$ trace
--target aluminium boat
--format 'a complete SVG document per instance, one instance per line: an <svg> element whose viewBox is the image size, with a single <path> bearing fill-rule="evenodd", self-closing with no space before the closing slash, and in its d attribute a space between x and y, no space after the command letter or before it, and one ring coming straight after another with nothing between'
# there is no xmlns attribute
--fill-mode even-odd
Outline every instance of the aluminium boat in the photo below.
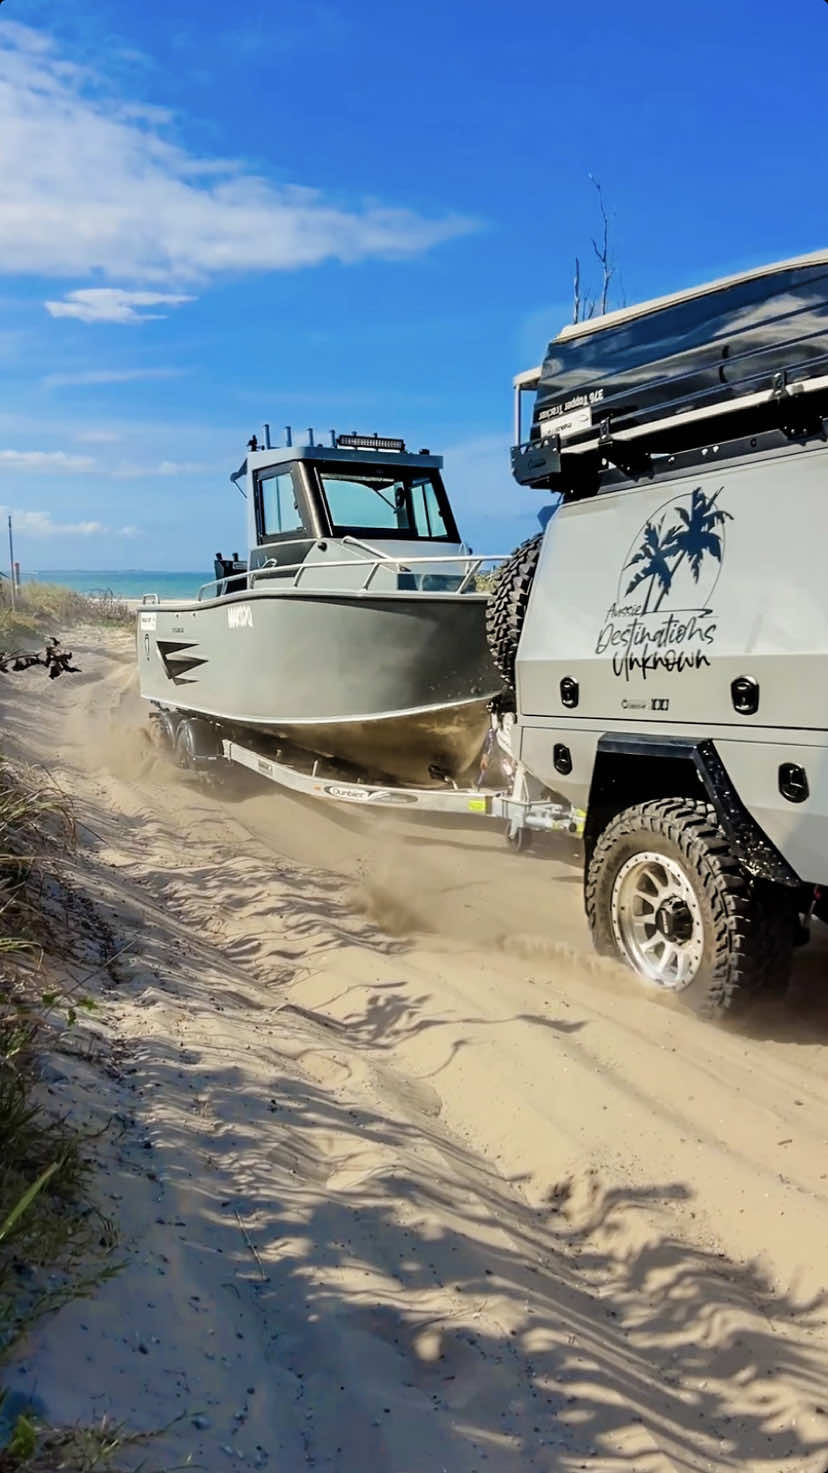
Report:
<svg viewBox="0 0 828 1473"><path fill-rule="evenodd" d="M463 776L479 758L489 726L489 706L502 687L488 651L485 627L486 593L477 590L479 568L495 559L476 558L462 542L441 476L442 459L428 452L408 453L402 441L377 436L331 435L331 445L314 444L270 447L267 426L264 446L253 437L244 463L231 479L247 498L248 558L216 559L216 579L189 599L164 600L146 594L138 615L138 663L141 695L160 709L208 719L222 735L243 733L267 754L281 742L344 763L362 772L408 782L445 781Z"/></svg>

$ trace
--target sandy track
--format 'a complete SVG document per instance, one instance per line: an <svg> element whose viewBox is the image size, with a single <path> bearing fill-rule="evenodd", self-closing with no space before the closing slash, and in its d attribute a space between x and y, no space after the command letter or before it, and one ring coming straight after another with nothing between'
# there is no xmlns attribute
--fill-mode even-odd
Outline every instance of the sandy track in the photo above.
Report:
<svg viewBox="0 0 828 1473"><path fill-rule="evenodd" d="M626 976L588 956L576 858L564 842L541 859L513 858L496 832L322 808L245 782L223 799L177 773L146 750L127 639L103 654L80 641L82 674L46 688L34 673L17 680L4 717L10 740L50 765L75 794L83 821L85 884L125 951L105 992L104 1019L116 1043L117 1079L77 1060L53 1087L94 1121L117 1113L127 1124L106 1155L107 1185L134 1249L129 1268L90 1304L71 1306L39 1334L17 1377L58 1417L108 1410L150 1427L183 1413L169 1447L211 1470L234 1460L257 1466L356 1470L679 1469L828 1469L828 1351L824 1289L828 1259L828 1031L824 951L802 961L792 997L756 1010L741 1029L712 1027L649 999Z"/></svg>

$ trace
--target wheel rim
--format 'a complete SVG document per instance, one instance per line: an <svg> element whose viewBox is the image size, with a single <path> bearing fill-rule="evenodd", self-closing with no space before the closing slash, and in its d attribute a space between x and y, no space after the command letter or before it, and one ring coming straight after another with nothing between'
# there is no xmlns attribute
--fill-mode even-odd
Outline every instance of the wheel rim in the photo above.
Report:
<svg viewBox="0 0 828 1473"><path fill-rule="evenodd" d="M664 988L680 992L693 981L701 962L704 946L703 919L698 901L688 878L678 863L664 855L653 852L641 852L630 858L618 872L612 890L612 923L617 945L635 971L648 980Z"/></svg>

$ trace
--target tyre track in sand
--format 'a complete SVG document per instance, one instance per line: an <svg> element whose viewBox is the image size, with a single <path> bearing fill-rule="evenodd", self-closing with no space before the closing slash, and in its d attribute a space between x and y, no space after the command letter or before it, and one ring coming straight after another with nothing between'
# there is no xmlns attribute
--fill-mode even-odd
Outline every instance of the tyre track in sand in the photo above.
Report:
<svg viewBox="0 0 828 1473"><path fill-rule="evenodd" d="M237 1203L260 1254L269 1285L240 1285L246 1329L291 1413L269 1412L285 1467L412 1469L755 1469L823 1473L828 1463L828 1353L821 1297L828 1260L828 1018L805 984L824 961L802 962L795 996L757 1009L745 1028L713 1027L650 1000L625 976L586 955L577 871L568 855L522 862L505 853L496 834L346 817L248 786L227 802L160 764L139 738L127 642L107 653L84 647L82 684L63 680L47 693L28 675L6 723L14 740L55 768L80 805L99 900L135 939L117 1000L120 1034L142 1050L142 1106L168 1162L212 1160L185 1189L202 1237L229 1253L232 1234L215 1216L216 1199ZM225 1442L252 1462L270 1424L257 1410L257 1437ZM202 1436L198 1452L208 1467L227 1466L221 1443ZM203 1263L187 1262L186 1275L220 1293ZM172 1069L164 1042L191 1061ZM117 1302L118 1284L103 1290L104 1309ZM164 1191L183 1190L171 1165ZM159 1416L170 1400L145 1393ZM197 1123L185 1094L204 1101Z"/></svg>

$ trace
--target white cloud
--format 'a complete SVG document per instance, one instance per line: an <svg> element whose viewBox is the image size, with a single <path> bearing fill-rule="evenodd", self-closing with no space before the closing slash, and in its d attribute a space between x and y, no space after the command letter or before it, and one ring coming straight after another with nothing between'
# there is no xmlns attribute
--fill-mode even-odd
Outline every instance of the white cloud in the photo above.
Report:
<svg viewBox="0 0 828 1473"><path fill-rule="evenodd" d="M504 511L514 511L514 502L525 498L511 476L509 441L505 435L483 434L446 447L443 451L447 488L457 508L480 517L503 515Z"/></svg>
<svg viewBox="0 0 828 1473"><path fill-rule="evenodd" d="M349 263L371 257L406 257L475 228L471 220L454 214L431 220L414 211L369 201L353 207L328 199L314 189L293 185L278 186L234 161L198 158L167 136L171 122L164 111L118 100L107 91L105 79L68 61L43 34L13 21L4 21L0 69L0 271L10 274L66 276L99 273L110 279L163 283L205 280L220 273L292 269L334 259ZM57 304L61 308L84 305L69 301ZM140 303L120 303L124 312ZM132 321L129 315L106 320Z"/></svg>
<svg viewBox="0 0 828 1473"><path fill-rule="evenodd" d="M163 460L150 464L143 464L125 461L118 464L108 465L105 469L107 474L119 479L138 479L150 477L176 477L184 475L198 475L215 474L216 466L208 462Z"/></svg>
<svg viewBox="0 0 828 1473"><path fill-rule="evenodd" d="M98 444L105 445L119 443L122 436L116 432L103 429L90 429L74 433L74 438L78 443Z"/></svg>
<svg viewBox="0 0 828 1473"><path fill-rule="evenodd" d="M46 376L42 381L44 388L91 386L126 383L141 380L164 380L183 376L185 370L176 368L135 368L123 370L106 369L56 373Z"/></svg>
<svg viewBox="0 0 828 1473"><path fill-rule="evenodd" d="M214 473L216 466L208 462L167 460L146 463L123 461L99 460L91 456L74 454L59 450L52 451L32 450L0 449L0 470L63 473L67 475L90 473L122 479L152 478ZM90 443L110 444L118 441L120 437L116 432L92 429L76 433L75 438Z"/></svg>
<svg viewBox="0 0 828 1473"><path fill-rule="evenodd" d="M51 513L38 510L25 510L0 507L0 515L4 518L11 513L15 535L19 534L34 538L43 538L75 536L88 537L102 536L133 537L140 534L135 526L127 526L117 529L111 529L96 520L90 520L71 523L63 523L53 520Z"/></svg>
<svg viewBox="0 0 828 1473"><path fill-rule="evenodd" d="M74 523L57 523L52 520L50 513L46 512L28 510L12 514L15 531L35 537L45 537L71 535L89 536L102 535L107 529L98 521L85 521Z"/></svg>
<svg viewBox="0 0 828 1473"><path fill-rule="evenodd" d="M476 552L494 555L512 550L515 544L539 530L537 519L538 510L550 501L550 493L519 485L512 478L510 460L510 436L483 433L444 448L445 480L462 534L472 538Z"/></svg>
<svg viewBox="0 0 828 1473"><path fill-rule="evenodd" d="M0 470L61 471L68 473L82 472L94 470L96 466L95 460L87 456L72 455L62 451L54 451L1 449L0 454Z"/></svg>
<svg viewBox="0 0 828 1473"><path fill-rule="evenodd" d="M68 292L62 300L47 300L44 304L46 309L53 318L73 318L86 323L132 323L164 319L166 313L140 311L136 309L160 305L175 306L195 300L189 295L141 291L131 291L118 288L91 288Z"/></svg>
<svg viewBox="0 0 828 1473"><path fill-rule="evenodd" d="M166 475L193 474L205 473L216 468L204 463L188 461L180 462L169 460L163 460L154 468L152 473L162 476Z"/></svg>

